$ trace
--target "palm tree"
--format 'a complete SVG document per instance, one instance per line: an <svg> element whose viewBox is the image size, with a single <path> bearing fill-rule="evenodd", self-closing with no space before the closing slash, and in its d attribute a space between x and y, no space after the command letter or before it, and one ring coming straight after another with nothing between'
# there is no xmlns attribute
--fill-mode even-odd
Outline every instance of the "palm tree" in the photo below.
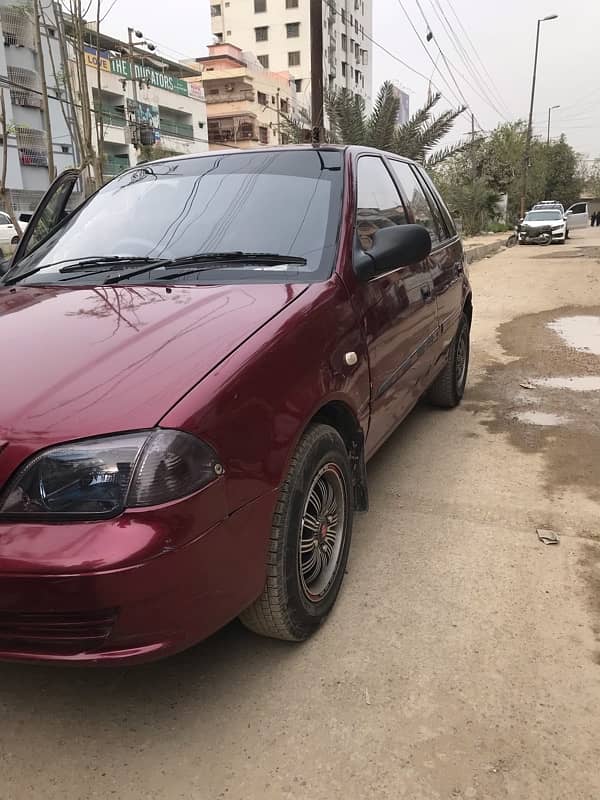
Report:
<svg viewBox="0 0 600 800"><path fill-rule="evenodd" d="M381 86L371 115L367 115L363 98L344 88L326 96L325 104L330 127L329 137L332 142L365 145L393 152L423 163L430 168L463 150L467 143L463 142L431 152L436 145L450 132L455 121L465 108L445 111L437 116L432 116L432 111L441 98L441 93L429 93L426 103L405 124L398 126L396 122L400 101L391 82L386 81Z"/></svg>

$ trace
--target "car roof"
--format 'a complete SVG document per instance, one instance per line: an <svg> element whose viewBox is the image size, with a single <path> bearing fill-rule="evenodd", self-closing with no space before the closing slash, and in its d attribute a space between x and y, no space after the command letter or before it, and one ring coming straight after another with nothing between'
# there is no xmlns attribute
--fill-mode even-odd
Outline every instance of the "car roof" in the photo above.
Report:
<svg viewBox="0 0 600 800"><path fill-rule="evenodd" d="M152 163L161 163L209 157L217 155L222 156L234 154L240 155L248 153L253 154L259 152L265 153L274 152L305 151L337 151L347 153L353 157L363 154L382 155L396 158L409 163L416 163L412 159L393 153L361 145L353 145L321 143L323 144L308 144L267 146L251 148L237 148L233 146L219 150L211 150L195 153L185 154L174 156L169 156L159 159L144 162L134 166L142 166Z"/></svg>

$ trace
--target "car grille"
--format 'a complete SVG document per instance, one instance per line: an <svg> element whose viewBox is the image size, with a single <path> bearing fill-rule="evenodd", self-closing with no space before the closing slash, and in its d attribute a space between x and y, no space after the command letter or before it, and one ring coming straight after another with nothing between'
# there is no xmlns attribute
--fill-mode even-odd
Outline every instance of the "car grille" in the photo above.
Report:
<svg viewBox="0 0 600 800"><path fill-rule="evenodd" d="M105 609L87 612L0 612L0 650L17 650L36 653L40 652L65 654L98 648L109 636L117 616L117 609Z"/></svg>

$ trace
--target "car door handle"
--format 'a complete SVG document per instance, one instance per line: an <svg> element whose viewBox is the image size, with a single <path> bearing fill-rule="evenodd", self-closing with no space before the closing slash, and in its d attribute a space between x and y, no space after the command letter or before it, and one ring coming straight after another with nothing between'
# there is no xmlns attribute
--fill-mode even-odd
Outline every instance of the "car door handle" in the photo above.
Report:
<svg viewBox="0 0 600 800"><path fill-rule="evenodd" d="M432 289L430 285L421 285L421 291L422 297L425 302L431 302L433 298Z"/></svg>

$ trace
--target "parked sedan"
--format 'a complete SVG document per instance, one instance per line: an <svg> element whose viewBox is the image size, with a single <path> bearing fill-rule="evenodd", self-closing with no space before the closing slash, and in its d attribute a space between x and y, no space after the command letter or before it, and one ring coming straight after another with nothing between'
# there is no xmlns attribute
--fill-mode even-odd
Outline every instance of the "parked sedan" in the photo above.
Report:
<svg viewBox="0 0 600 800"><path fill-rule="evenodd" d="M0 259L4 259L12 254L18 241L18 235L9 215L3 212L0 212Z"/></svg>
<svg viewBox="0 0 600 800"><path fill-rule="evenodd" d="M8 274L0 281L1 393L0 416L0 658L85 663L120 663L158 658L197 643L236 616L257 633L299 642L317 630L332 608L344 578L355 512L368 510L366 464L423 395L438 406L455 407L462 399L467 376L472 305L461 243L443 202L421 167L397 156L363 148L321 146L220 152L162 160L125 171L72 212L65 211L79 175L71 170L57 179L29 223Z"/></svg>
<svg viewBox="0 0 600 800"><path fill-rule="evenodd" d="M525 244L531 241L536 241L542 233L548 231L548 239L553 243L565 244L567 236L567 224L562 213L558 210L550 209L529 210L519 226L519 244Z"/></svg>

